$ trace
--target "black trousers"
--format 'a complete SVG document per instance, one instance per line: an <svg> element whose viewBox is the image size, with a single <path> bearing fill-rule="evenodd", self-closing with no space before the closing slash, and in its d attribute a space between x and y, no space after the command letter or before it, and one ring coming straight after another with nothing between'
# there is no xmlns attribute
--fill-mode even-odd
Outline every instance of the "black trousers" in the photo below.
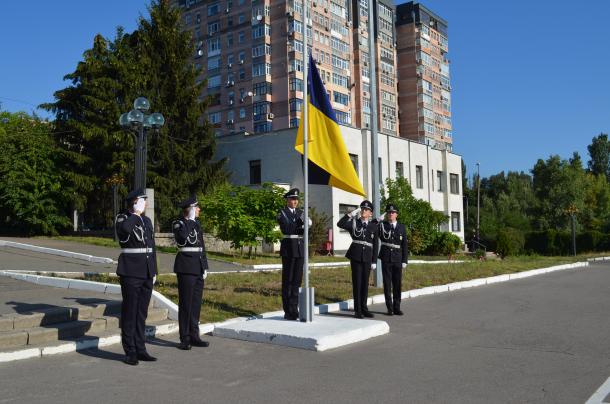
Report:
<svg viewBox="0 0 610 404"><path fill-rule="evenodd" d="M148 312L148 308L152 292L153 286L152 279L143 279L125 276L121 276L120 279L122 298L123 298L121 309L121 338L124 351L128 355L146 352L145 341L145 324Z"/></svg>
<svg viewBox="0 0 610 404"><path fill-rule="evenodd" d="M179 327L180 341L187 342L200 339L199 324L202 299L204 283L202 275L185 274L177 273L179 297Z"/></svg>
<svg viewBox="0 0 610 404"><path fill-rule="evenodd" d="M282 299L283 309L286 314L298 315L298 302L299 288L301 284L303 276L303 269L304 257L282 257Z"/></svg>
<svg viewBox="0 0 610 404"><path fill-rule="evenodd" d="M402 266L401 262L396 262L394 263L382 261L382 266L383 286L386 305L388 310L393 311L400 310L402 274Z"/></svg>
<svg viewBox="0 0 610 404"><path fill-rule="evenodd" d="M351 260L352 278L354 309L355 313L361 313L368 311L367 301L368 297L369 276L371 269L371 262L362 262Z"/></svg>

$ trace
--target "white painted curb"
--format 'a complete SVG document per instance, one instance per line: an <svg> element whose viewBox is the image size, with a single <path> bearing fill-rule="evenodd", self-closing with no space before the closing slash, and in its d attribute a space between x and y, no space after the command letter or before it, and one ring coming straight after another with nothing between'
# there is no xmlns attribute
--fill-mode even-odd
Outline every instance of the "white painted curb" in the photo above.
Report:
<svg viewBox="0 0 610 404"><path fill-rule="evenodd" d="M116 264L117 262L110 258L105 257L101 257L57 249L44 247L4 240L0 240L0 247L8 247L27 250L47 254L55 255L88 261L88 262L110 264Z"/></svg>

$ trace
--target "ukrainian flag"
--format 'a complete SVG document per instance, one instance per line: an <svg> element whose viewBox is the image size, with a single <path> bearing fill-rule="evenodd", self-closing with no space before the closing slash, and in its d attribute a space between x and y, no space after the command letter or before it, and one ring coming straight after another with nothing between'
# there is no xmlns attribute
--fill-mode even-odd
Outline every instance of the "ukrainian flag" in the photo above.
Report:
<svg viewBox="0 0 610 404"><path fill-rule="evenodd" d="M310 184L319 184L328 185L344 190L348 192L365 196L365 192L352 163L344 143L339 125L313 58L310 54L309 60L308 83L308 160L308 175ZM303 120L302 114L294 148L300 153L304 154Z"/></svg>

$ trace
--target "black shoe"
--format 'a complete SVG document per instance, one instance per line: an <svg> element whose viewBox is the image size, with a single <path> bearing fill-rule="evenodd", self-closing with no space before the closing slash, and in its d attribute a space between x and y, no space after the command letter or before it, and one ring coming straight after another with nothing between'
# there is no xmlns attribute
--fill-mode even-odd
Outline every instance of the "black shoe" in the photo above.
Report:
<svg viewBox="0 0 610 404"><path fill-rule="evenodd" d="M295 315L291 313L285 313L284 318L284 319L289 320L297 320L298 318L297 316L293 316Z"/></svg>
<svg viewBox="0 0 610 404"><path fill-rule="evenodd" d="M129 365L134 366L138 365L139 361L138 360L138 356L135 354L128 354L123 360L123 362Z"/></svg>
<svg viewBox="0 0 610 404"><path fill-rule="evenodd" d="M191 340L191 344L192 346L201 347L207 347L209 346L209 342L198 339L200 340Z"/></svg>
<svg viewBox="0 0 610 404"><path fill-rule="evenodd" d="M359 312L355 313L355 318L359 319L363 319L364 318L362 313L357 313Z"/></svg>
<svg viewBox="0 0 610 404"><path fill-rule="evenodd" d="M144 353L138 353L137 358L142 361L148 362L152 362L157 361L157 358L152 356L146 352L142 352Z"/></svg>
<svg viewBox="0 0 610 404"><path fill-rule="evenodd" d="M178 344L177 348L181 350L191 350L191 344L188 342L180 342L180 344Z"/></svg>
<svg viewBox="0 0 610 404"><path fill-rule="evenodd" d="M392 310L388 309L386 313L386 315L390 316L394 316L392 315L394 314Z"/></svg>
<svg viewBox="0 0 610 404"><path fill-rule="evenodd" d="M403 316L402 315L404 314L403 311L399 310L401 309L396 309L395 311L394 309L394 314L397 315Z"/></svg>
<svg viewBox="0 0 610 404"><path fill-rule="evenodd" d="M366 310L362 312L364 317L371 318L375 317L374 316L373 313L369 312L371 311Z"/></svg>

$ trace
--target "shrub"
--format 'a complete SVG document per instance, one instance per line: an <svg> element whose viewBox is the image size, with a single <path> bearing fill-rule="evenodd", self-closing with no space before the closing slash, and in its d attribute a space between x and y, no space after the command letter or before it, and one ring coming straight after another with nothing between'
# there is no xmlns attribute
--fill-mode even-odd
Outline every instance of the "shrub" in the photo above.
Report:
<svg viewBox="0 0 610 404"><path fill-rule="evenodd" d="M523 252L525 244L525 239L524 234L520 231L516 229L512 228L505 228L498 231L496 242L496 253L502 258L509 256L519 255Z"/></svg>

